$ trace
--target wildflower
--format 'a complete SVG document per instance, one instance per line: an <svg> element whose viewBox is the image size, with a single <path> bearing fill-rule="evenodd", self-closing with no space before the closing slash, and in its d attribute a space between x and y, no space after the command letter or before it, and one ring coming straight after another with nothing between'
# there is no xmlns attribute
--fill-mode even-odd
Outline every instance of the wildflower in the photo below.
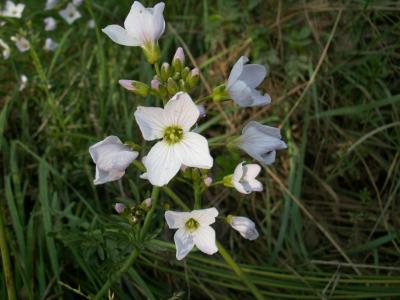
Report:
<svg viewBox="0 0 400 300"><path fill-rule="evenodd" d="M157 107L145 107L139 106L135 113L135 117L143 135L144 139L150 141L158 139L163 139L154 145L148 154L144 162L147 172L148 179L153 185L160 186L167 184L178 172L182 164L191 167L206 169L210 169L213 164L213 159L210 155L207 140L199 134L189 131L191 127L195 124L199 116L199 110L187 93L179 92L173 98L169 100L164 109Z"/></svg>
<svg viewBox="0 0 400 300"><path fill-rule="evenodd" d="M56 29L56 20L52 17L48 17L44 19L45 27L45 31L52 31Z"/></svg>
<svg viewBox="0 0 400 300"><path fill-rule="evenodd" d="M178 229L175 233L174 238L176 249L176 258L181 261L192 249L194 245L201 251L207 254L212 255L218 251L215 238L215 231L210 225L214 223L218 213L217 209L213 207L213 208L194 210L190 212L185 212L165 211L165 218L170 229Z"/></svg>
<svg viewBox="0 0 400 300"><path fill-rule="evenodd" d="M101 30L115 42L115 43L126 46L141 46L149 63L154 63L160 58L160 51L157 44L159 39L165 30L165 23L163 15L163 11L165 6L163 2L157 4L152 8L146 8L138 1L134 1L130 11L124 22L124 28L118 25L110 25Z"/></svg>
<svg viewBox="0 0 400 300"><path fill-rule="evenodd" d="M237 191L244 194L248 194L254 191L259 192L263 190L262 184L255 177L260 173L261 169L260 165L255 164L251 164L243 165L243 161L242 163L238 164L232 176L231 182Z"/></svg>
<svg viewBox="0 0 400 300"><path fill-rule="evenodd" d="M125 204L121 203L117 203L114 205L114 209L118 214L122 214L126 208Z"/></svg>
<svg viewBox="0 0 400 300"><path fill-rule="evenodd" d="M230 74L227 85L227 91L230 96L239 106L244 107L255 106L259 106L267 104L271 102L271 98L268 94L262 95L256 88L264 79L266 75L266 70L264 66L256 64L251 64L245 65L248 61L248 57L242 56L236 63L232 69Z"/></svg>
<svg viewBox="0 0 400 300"><path fill-rule="evenodd" d="M138 152L133 151L127 146L123 144L117 136L109 136L89 148L89 152L96 166L96 174L94 184L102 184L111 181L119 180L125 173L126 168L137 158Z"/></svg>
<svg viewBox="0 0 400 300"><path fill-rule="evenodd" d="M183 51L182 47L178 47L175 54L173 58L172 64L174 68L175 71L177 72L181 71L184 65L185 59L184 51Z"/></svg>
<svg viewBox="0 0 400 300"><path fill-rule="evenodd" d="M20 78L20 82L19 91L21 91L25 89L28 81L28 77L26 75L22 74Z"/></svg>
<svg viewBox="0 0 400 300"><path fill-rule="evenodd" d="M45 10L50 10L57 6L59 2L59 0L47 0L46 3Z"/></svg>
<svg viewBox="0 0 400 300"><path fill-rule="evenodd" d="M2 52L3 57L5 60L9 58L10 56L10 48L0 37L0 45L3 49Z"/></svg>
<svg viewBox="0 0 400 300"><path fill-rule="evenodd" d="M130 91L142 96L147 96L147 95L149 91L149 86L144 83L137 81L131 80L127 80L123 79L118 81L121 86Z"/></svg>
<svg viewBox="0 0 400 300"><path fill-rule="evenodd" d="M256 228L255 229L255 224L253 221L246 217L236 216L229 215L226 220L230 224L232 228L239 232L242 237L249 240L254 240L258 238L259 234Z"/></svg>
<svg viewBox="0 0 400 300"><path fill-rule="evenodd" d="M22 17L22 14L25 7L25 4L20 4L22 3L16 4L11 1L7 1L4 9L1 13L1 15L5 17L20 18Z"/></svg>
<svg viewBox="0 0 400 300"><path fill-rule="evenodd" d="M46 51L54 51L58 48L59 44L55 42L50 38L46 38L44 48L42 48Z"/></svg>
<svg viewBox="0 0 400 300"><path fill-rule="evenodd" d="M76 21L77 19L81 18L81 15L79 11L77 10L75 5L71 3L69 3L65 9L59 11L59 15L70 25Z"/></svg>
<svg viewBox="0 0 400 300"><path fill-rule="evenodd" d="M250 121L242 130L242 134L237 141L238 148L240 148L252 157L262 163L267 165L272 164L275 160L276 154L276 150L284 149L288 148L287 147L286 143L281 140L280 129L264 125L254 121Z"/></svg>
<svg viewBox="0 0 400 300"><path fill-rule="evenodd" d="M25 52L29 50L30 49L30 45L29 41L25 38L21 36L17 35L16 36L12 36L11 39L13 41L20 52Z"/></svg>

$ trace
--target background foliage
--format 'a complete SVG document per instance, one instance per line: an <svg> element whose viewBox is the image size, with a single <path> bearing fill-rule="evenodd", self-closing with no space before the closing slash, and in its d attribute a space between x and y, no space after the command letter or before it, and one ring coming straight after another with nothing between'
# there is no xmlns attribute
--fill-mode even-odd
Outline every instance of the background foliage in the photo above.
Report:
<svg viewBox="0 0 400 300"><path fill-rule="evenodd" d="M226 80L231 67L240 55L248 55L253 62L267 65L270 74L262 87L272 95L273 103L263 108L241 109L229 102L220 104L207 103L207 116L200 124L210 141L216 167L211 171L215 181L231 172L236 164L249 157L218 148L232 135L239 133L246 120L255 119L263 123L281 127L289 147L288 151L280 151L276 163L261 173L266 192L244 196L225 188L210 188L203 196L204 205L220 207L222 211L247 216L255 220L261 236L254 242L244 240L220 221L217 225L218 238L241 266L243 271L265 296L274 299L338 299L361 298L394 299L400 297L399 227L400 161L399 3L395 1L288 1L237 0L192 1L166 1L167 32L160 42L164 60L170 60L177 46L183 46L204 74L204 89L196 91L194 97L207 96L209 85ZM134 167L129 169L120 186L116 183L96 187L92 184L94 169L87 150L90 145L113 133L126 141L141 142L140 132L132 116L137 104L149 105L155 100L149 97L144 100L123 90L116 81L121 78L151 81L152 71L144 61L140 49L117 46L100 32L83 26L93 16L100 29L109 24L122 23L132 1L88 1L79 9L84 17L70 27L60 19L57 31L49 33L61 45L53 55L42 51L45 35L42 18L57 12L43 12L44 3L29 0L22 20L13 20L0 30L3 39L23 29L28 32L33 50L21 55L14 47L11 59L0 61L1 213L5 226L14 282L19 299L82 299L97 292L110 275L120 269L135 243L134 236L125 234L126 223L113 212L112 204L118 201L139 203L150 195L151 185L137 177L141 173ZM250 292L218 254L211 257L193 252L184 262L176 262L171 232L161 224L154 224L153 233L161 233L157 239L149 237L135 263L111 289L117 299L252 299ZM191 204L193 196L190 186L176 180L171 185L180 197ZM0 299L7 299L5 277L0 273ZM18 92L20 74L26 74L29 79L27 88ZM167 193L161 193L162 204L177 208Z"/></svg>

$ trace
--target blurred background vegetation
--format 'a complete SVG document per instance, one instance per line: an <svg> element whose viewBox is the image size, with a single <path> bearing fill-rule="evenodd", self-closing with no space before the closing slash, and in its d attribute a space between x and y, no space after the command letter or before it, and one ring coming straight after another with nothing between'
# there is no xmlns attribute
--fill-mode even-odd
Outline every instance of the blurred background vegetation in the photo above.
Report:
<svg viewBox="0 0 400 300"><path fill-rule="evenodd" d="M249 158L221 147L231 135L238 134L246 121L250 119L281 128L289 149L278 153L278 160L261 173L266 191L245 196L226 188L210 188L203 196L203 205L219 207L222 213L246 215L255 220L261 237L253 242L245 240L221 222L216 224L217 236L259 291L268 299L400 299L400 293L400 78L400 6L398 1L339 1L227 0L167 1L165 15L167 30L160 42L164 60L169 62L178 46L182 46L204 74L203 88L195 91L193 98L209 95L208 88L227 79L231 67L241 55L249 56L252 62L267 65L269 74L262 87L272 95L272 104L261 108L240 109L232 103L207 103L207 117L201 121L199 129L208 137L216 164L210 173L215 180L229 174L238 163ZM0 142L1 152L0 211L5 227L13 280L19 299L84 299L96 293L111 274L120 269L136 241L125 231L127 224L113 212L112 204L119 201L139 203L150 195L151 185L138 178L139 170L130 167L120 186L112 183L97 187L93 186L94 167L88 154L88 147L108 135L117 135L124 141L140 142L142 137L132 115L136 106L154 103L152 96L144 99L127 92L118 85L118 79L136 79L149 82L154 74L142 57L141 49L124 47L113 43L98 30L109 24L122 24L132 1L86 1L79 9L83 17L70 26L59 18L56 11L44 11L44 1L25 1L27 6L20 20L10 20L0 29L1 37L7 39L22 29L28 34L33 50L22 54L14 47L10 60L0 60ZM211 257L193 252L182 262L176 262L172 234L161 222L153 225L153 231L137 260L111 289L115 299L252 299L253 295L218 254ZM169 184L180 197L191 205L193 197L190 186L175 181ZM51 14L59 20L56 32L45 33L42 19ZM54 54L42 51L44 40L48 35L61 44ZM7 299L5 275L0 273L0 299ZM26 89L19 91L20 74L26 74L29 79ZM161 202L177 210L169 195L161 193ZM96 19L97 30L88 29L85 25L90 18ZM148 7L156 1L142 1Z"/></svg>

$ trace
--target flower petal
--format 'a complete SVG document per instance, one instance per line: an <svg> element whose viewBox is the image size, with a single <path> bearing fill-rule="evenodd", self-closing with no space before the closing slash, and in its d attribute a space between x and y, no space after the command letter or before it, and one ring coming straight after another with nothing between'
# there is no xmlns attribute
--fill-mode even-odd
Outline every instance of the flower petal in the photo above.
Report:
<svg viewBox="0 0 400 300"><path fill-rule="evenodd" d="M97 163L99 156L103 154L104 150L102 146L109 145L115 145L116 148L112 149L112 148L107 149L110 150L118 150L125 149L126 146L123 145L120 139L116 136L108 136L103 140L89 147L89 152L91 156L94 163ZM121 145L123 147L121 147L117 145Z"/></svg>
<svg viewBox="0 0 400 300"><path fill-rule="evenodd" d="M264 79L266 76L266 69L264 66L257 64L250 64L243 66L243 69L239 79L240 80L244 81L249 87L254 88L255 88L260 85L260 84Z"/></svg>
<svg viewBox="0 0 400 300"><path fill-rule="evenodd" d="M140 42L134 37L128 34L128 32L122 27L118 25L109 25L101 30L113 41L118 44L126 46L139 46Z"/></svg>
<svg viewBox="0 0 400 300"><path fill-rule="evenodd" d="M184 227L186 222L190 217L190 213L188 212L168 211L165 212L165 217L167 224L170 229L175 229L182 228Z"/></svg>
<svg viewBox="0 0 400 300"><path fill-rule="evenodd" d="M228 93L231 98L240 106L243 107L247 107L252 106L253 102L252 97L252 89L248 87L246 83L240 80L237 80L236 82L231 85L228 89Z"/></svg>
<svg viewBox="0 0 400 300"><path fill-rule="evenodd" d="M113 170L107 171L101 170L97 165L96 168L96 173L95 177L94 182L95 185L104 184L104 183L113 181L118 180L123 177L123 176L125 173L125 171Z"/></svg>
<svg viewBox="0 0 400 300"><path fill-rule="evenodd" d="M207 140L199 134L192 132L185 132L183 139L180 143L176 144L177 152L181 159L183 164L189 167L194 167L204 169L210 169L213 165L213 159L210 154Z"/></svg>
<svg viewBox="0 0 400 300"><path fill-rule="evenodd" d="M218 215L218 212L216 208L214 207L206 209L193 210L192 213L191 211L189 217L193 218L200 223L201 226L206 226L215 223L215 219Z"/></svg>
<svg viewBox="0 0 400 300"><path fill-rule="evenodd" d="M193 235L193 239L194 243L199 250L207 254L211 255L219 251L216 245L215 234L215 233L214 229L209 226L201 226L195 231Z"/></svg>
<svg viewBox="0 0 400 300"><path fill-rule="evenodd" d="M174 236L174 240L176 247L176 256L177 260L182 260L192 249L194 245L194 243L192 235L188 232L187 232L182 228L177 230Z"/></svg>
<svg viewBox="0 0 400 300"><path fill-rule="evenodd" d="M260 91L254 89L251 91L251 95L252 103L251 105L252 107L266 105L270 103L271 103L271 98L269 94L262 95L260 92Z"/></svg>
<svg viewBox="0 0 400 300"><path fill-rule="evenodd" d="M240 76L243 70L243 67L246 62L248 62L248 58L245 56L241 56L237 62L236 62L231 71L228 80L227 87L229 88L232 84L236 82Z"/></svg>
<svg viewBox="0 0 400 300"><path fill-rule="evenodd" d="M168 123L172 125L177 125L181 126L184 131L189 131L190 129L196 122L199 117L200 113L196 105L191 98L187 93L179 92L173 97L169 100L164 109L166 115L168 119Z"/></svg>
<svg viewBox="0 0 400 300"><path fill-rule="evenodd" d="M261 170L261 169L260 165L256 164L248 164L244 166L244 180L248 181L257 177Z"/></svg>
<svg viewBox="0 0 400 300"><path fill-rule="evenodd" d="M159 139L163 137L163 132L166 126L165 115L163 109L158 107L147 107L139 106L134 114L136 120L141 130L144 139L150 141L155 139Z"/></svg>
<svg viewBox="0 0 400 300"><path fill-rule="evenodd" d="M174 145L170 146L164 141L160 141L155 144L152 148L148 154L144 163L147 170L148 179L153 185L158 186L162 186L168 183L178 172L182 164L180 156L176 150L176 148Z"/></svg>

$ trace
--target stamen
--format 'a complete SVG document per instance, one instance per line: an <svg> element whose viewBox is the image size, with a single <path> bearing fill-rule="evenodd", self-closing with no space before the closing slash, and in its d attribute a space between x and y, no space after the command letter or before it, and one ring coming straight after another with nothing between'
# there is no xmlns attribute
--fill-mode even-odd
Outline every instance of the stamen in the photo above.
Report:
<svg viewBox="0 0 400 300"><path fill-rule="evenodd" d="M178 126L168 126L164 131L164 140L169 144L175 144L179 142L183 139L183 133L184 135L183 129Z"/></svg>
<svg viewBox="0 0 400 300"><path fill-rule="evenodd" d="M190 218L185 224L186 229L190 231L191 232L195 231L199 226L200 225L199 222L192 218Z"/></svg>

